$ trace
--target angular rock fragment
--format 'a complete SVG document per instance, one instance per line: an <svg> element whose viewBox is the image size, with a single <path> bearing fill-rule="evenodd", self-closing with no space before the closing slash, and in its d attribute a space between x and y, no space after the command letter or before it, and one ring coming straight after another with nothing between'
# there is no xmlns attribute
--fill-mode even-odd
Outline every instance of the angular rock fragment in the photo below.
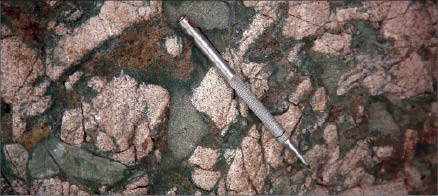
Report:
<svg viewBox="0 0 438 196"><path fill-rule="evenodd" d="M377 157L383 159L385 159L389 158L392 154L394 150L395 149L391 146L384 146L382 147L378 147L375 149Z"/></svg>
<svg viewBox="0 0 438 196"><path fill-rule="evenodd" d="M394 82L386 85L383 91L396 95L399 99L404 99L419 95L428 92L433 92L433 88L432 85L433 83L430 71L430 63L423 61L419 55L415 52L410 55L408 59L392 67L390 71L391 74L394 75Z"/></svg>
<svg viewBox="0 0 438 196"><path fill-rule="evenodd" d="M317 52L335 55L346 55L350 53L350 46L352 38L350 34L342 33L344 34L339 35L327 33L326 33L321 36L321 38L315 41L313 46L312 49L313 50Z"/></svg>
<svg viewBox="0 0 438 196"><path fill-rule="evenodd" d="M113 143L112 138L105 133L106 132L99 131L97 136L96 145L100 151L110 151L115 149L115 147Z"/></svg>
<svg viewBox="0 0 438 196"><path fill-rule="evenodd" d="M50 81L44 81L35 87L31 86L36 82L38 77L44 74L45 69L42 61L38 58L37 53L30 48L26 46L22 40L16 36L12 35L1 40L2 51L1 60L2 64L1 69L1 75L2 81L0 85L1 95L4 101L5 102L12 105L12 130L14 140L18 140L24 132L26 127L25 118L27 116L34 116L44 112L51 104L51 96L44 96L46 89L50 85ZM2 25L2 29L9 29L4 25Z"/></svg>
<svg viewBox="0 0 438 196"><path fill-rule="evenodd" d="M146 5L142 2L132 3L126 2L108 1L103 4L98 15L91 18L75 29L72 34L66 35L62 38L54 50L54 57L49 57L47 61L50 65L47 70L47 75L54 81L58 80L64 71L70 67L87 53L97 47L110 37L120 35L124 29L135 23L148 20L160 14L161 12L161 2L151 2L150 5ZM58 61L61 65L56 65Z"/></svg>
<svg viewBox="0 0 438 196"><path fill-rule="evenodd" d="M132 182L125 186L125 190L123 192L124 195L144 195L148 193L148 189L147 187L149 184L149 179L147 175L146 175L137 178L132 181Z"/></svg>
<svg viewBox="0 0 438 196"><path fill-rule="evenodd" d="M32 185L31 194L38 195L90 195L86 192L81 190L75 185L70 185L70 183L61 181L59 178L51 178L49 179L35 180Z"/></svg>
<svg viewBox="0 0 438 196"><path fill-rule="evenodd" d="M378 185L365 186L361 187L357 187L343 191L344 192L338 193L341 195L405 195L409 193L405 184L402 180L393 180L395 181L390 181L382 183Z"/></svg>
<svg viewBox="0 0 438 196"><path fill-rule="evenodd" d="M193 105L198 111L206 113L215 123L219 129L221 129L223 133L227 131L229 126L237 117L238 113L236 108L237 102L233 98L233 90L220 75L219 71L216 67L211 67L204 78L201 82L200 86L194 90L193 96L191 100Z"/></svg>
<svg viewBox="0 0 438 196"><path fill-rule="evenodd" d="M179 56L182 52L182 45L181 41L178 37L174 36L175 37L170 37L166 38L165 42L165 46L168 54L169 54L173 57L175 57Z"/></svg>
<svg viewBox="0 0 438 196"><path fill-rule="evenodd" d="M82 71L78 71L74 73L75 74L70 75L68 79L65 83L65 87L67 90L71 90L73 89L73 85L80 79L83 74L83 72Z"/></svg>
<svg viewBox="0 0 438 196"><path fill-rule="evenodd" d="M11 185L13 190L19 194L24 195L30 194L29 193L29 188L24 181L20 180L14 180Z"/></svg>
<svg viewBox="0 0 438 196"><path fill-rule="evenodd" d="M230 167L226 177L226 189L228 190L227 194L244 194L242 195L256 194L255 190L252 187L250 183L248 177L249 177L244 167L244 162L242 152L241 150L236 150L236 151L233 162Z"/></svg>
<svg viewBox="0 0 438 196"><path fill-rule="evenodd" d="M360 12L358 8L354 7L355 8L336 9L336 20L339 22L345 22L351 20L366 20L369 18L369 14L368 13Z"/></svg>
<svg viewBox="0 0 438 196"><path fill-rule="evenodd" d="M73 145L77 145L81 144L84 140L84 135L85 135L84 131L82 110L80 109L73 109L69 110L65 110L62 118L61 135L61 140L69 144Z"/></svg>
<svg viewBox="0 0 438 196"><path fill-rule="evenodd" d="M304 154L304 159L309 163L312 168L320 164L321 164L322 160L325 158L327 149L320 145L315 145L308 151Z"/></svg>
<svg viewBox="0 0 438 196"><path fill-rule="evenodd" d="M327 156L328 160L327 163L330 164L334 163L339 157L340 152L338 144L338 135L336 125L332 124L328 124L324 129L323 136L327 144L327 150L328 154Z"/></svg>
<svg viewBox="0 0 438 196"><path fill-rule="evenodd" d="M219 157L219 153L218 150L215 150L213 149L200 146L198 146L195 150L193 154L189 159L189 163L192 164L200 166L202 169L206 169L207 170L211 169L214 164L215 164L218 157Z"/></svg>
<svg viewBox="0 0 438 196"><path fill-rule="evenodd" d="M404 134L404 138L403 153L402 158L406 161L412 160L414 157L416 153L416 145L418 141L418 133L416 130L408 129L407 129Z"/></svg>
<svg viewBox="0 0 438 196"><path fill-rule="evenodd" d="M297 40L299 40L316 34L320 31L322 31L322 26L328 21L330 14L330 6L328 2L310 2L312 3L304 2L290 2L289 5L288 17L286 20L286 24L283 28L282 34L288 37L292 37Z"/></svg>
<svg viewBox="0 0 438 196"><path fill-rule="evenodd" d="M270 133L271 132L264 127L262 129L262 135L261 142L262 140L264 158L267 164L269 164L271 167L276 168L280 166L282 164L283 160L281 153L284 148L283 144L282 144Z"/></svg>
<svg viewBox="0 0 438 196"><path fill-rule="evenodd" d="M29 156L27 150L20 144L6 144L4 148L4 152L6 160L8 160L15 174L23 179L27 179L27 171L26 167Z"/></svg>
<svg viewBox="0 0 438 196"><path fill-rule="evenodd" d="M124 151L117 153L113 154L112 158L126 165L133 165L135 163L136 159L136 152L134 146L131 146L130 148Z"/></svg>
<svg viewBox="0 0 438 196"><path fill-rule="evenodd" d="M97 137L96 144L99 149L103 151L114 151L113 158L131 166L134 161L138 161L150 153L153 149L152 132L157 136L163 135L157 131L165 122L167 118L166 114L170 101L170 96L166 89L156 85L139 84L136 80L127 75L122 73L119 77L115 77L112 81L106 84L103 81L103 87L98 87L100 92L92 101L92 106L85 102L83 103L84 115L86 119L85 126L94 127L98 125L105 131L99 131ZM113 139L116 143L119 148L114 148ZM95 81L99 81L97 77Z"/></svg>
<svg viewBox="0 0 438 196"><path fill-rule="evenodd" d="M365 185L369 185L373 184L375 179L372 175L367 173L362 167L358 167L350 172L345 178L344 181L344 186L348 188L350 188L355 186L359 184Z"/></svg>
<svg viewBox="0 0 438 196"><path fill-rule="evenodd" d="M311 105L313 110L316 111L324 111L327 107L328 98L326 94L326 91L324 87L322 87L317 89L311 100Z"/></svg>
<svg viewBox="0 0 438 196"><path fill-rule="evenodd" d="M284 113L280 115L275 116L275 118L277 121L282 127L289 135L293 133L291 132L294 131L300 121L302 114L302 108L303 107L299 106L290 105L287 111Z"/></svg>
<svg viewBox="0 0 438 196"><path fill-rule="evenodd" d="M196 168L192 174L192 179L195 185L205 190L211 190L220 178L220 172L218 171L210 171L202 169Z"/></svg>
<svg viewBox="0 0 438 196"><path fill-rule="evenodd" d="M264 160L262 149L261 145L259 143L260 135L254 124L254 126L249 130L249 135L245 137L242 141L241 145L242 149L244 165L253 186L259 194L263 192L262 191L265 179L268 173L267 167L263 160Z"/></svg>
<svg viewBox="0 0 438 196"><path fill-rule="evenodd" d="M364 141L359 141L356 146L347 153L344 158L339 168L339 174L344 175L351 171L354 168L356 168L356 164L360 161L368 159L371 159L369 154L368 147L367 143Z"/></svg>
<svg viewBox="0 0 438 196"><path fill-rule="evenodd" d="M292 93L289 98L289 102L294 103L292 104L298 105L303 98L304 98L310 93L312 89L312 85L310 80L311 79L307 78L298 85L295 91L295 92Z"/></svg>

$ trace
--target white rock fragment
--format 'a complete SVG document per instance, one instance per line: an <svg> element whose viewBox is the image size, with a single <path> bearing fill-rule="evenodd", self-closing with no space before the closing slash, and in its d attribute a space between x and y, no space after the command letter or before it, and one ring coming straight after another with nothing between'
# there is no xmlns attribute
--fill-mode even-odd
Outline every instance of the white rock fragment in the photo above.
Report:
<svg viewBox="0 0 438 196"><path fill-rule="evenodd" d="M26 167L29 156L27 150L20 144L6 144L4 148L4 152L6 160L10 162L12 169L16 175L20 177L25 180L27 179L26 172L27 171Z"/></svg>
<svg viewBox="0 0 438 196"><path fill-rule="evenodd" d="M181 41L178 37L174 36L173 36L165 39L165 46L168 53L169 54L173 57L175 57L179 56L182 52L182 45Z"/></svg>
<svg viewBox="0 0 438 196"><path fill-rule="evenodd" d="M271 1L257 1L251 0L249 1L243 1L243 4L247 7L263 7L272 6L276 4L277 3L279 2Z"/></svg>
<svg viewBox="0 0 438 196"><path fill-rule="evenodd" d="M125 190L123 192L124 195L143 195L147 194L148 189L149 188L145 187L149 185L149 179L147 175L146 175L133 180L132 182L125 186Z"/></svg>
<svg viewBox="0 0 438 196"><path fill-rule="evenodd" d="M327 144L327 149L328 153L327 157L328 159L327 163L330 164L334 163L339 157L340 151L338 144L338 136L337 129L335 124L328 124L324 129L323 136Z"/></svg>
<svg viewBox="0 0 438 196"><path fill-rule="evenodd" d="M207 170L211 169L214 164L215 164L217 159L219 156L220 155L218 150L215 150L213 149L200 146L198 146L195 150L193 154L189 159L189 163L192 164L200 166L202 169L206 169Z"/></svg>
<svg viewBox="0 0 438 196"><path fill-rule="evenodd" d="M114 153L112 157L115 160L126 165L130 166L135 164L136 158L136 151L134 147L135 146L131 146L131 147L124 151L118 153Z"/></svg>
<svg viewBox="0 0 438 196"><path fill-rule="evenodd" d="M250 181L253 186L256 190L258 194L261 194L266 176L267 176L268 172L267 168L263 160L263 154L261 145L259 143L260 135L255 125L250 129L248 136L243 139L241 144L243 156L243 160L245 168L249 176Z"/></svg>
<svg viewBox="0 0 438 196"><path fill-rule="evenodd" d="M316 145L314 146L304 154L304 158L309 164L312 168L313 168L322 163L322 162L325 158L327 150L327 149L322 146L323 145Z"/></svg>
<svg viewBox="0 0 438 196"><path fill-rule="evenodd" d="M29 193L29 188L24 181L20 180L14 180L11 185L12 189L19 194L24 195L28 195Z"/></svg>
<svg viewBox="0 0 438 196"><path fill-rule="evenodd" d="M349 20L368 20L369 16L369 14L367 13L361 12L357 9L359 8L353 7L355 8L344 8L346 9L338 8L336 10L336 20L339 22L345 22Z"/></svg>
<svg viewBox="0 0 438 196"><path fill-rule="evenodd" d="M344 181L344 186L348 188L354 187L355 186L359 184L364 185L370 185L373 183L374 183L375 178L370 174L367 173L362 167L358 167L350 172L345 178Z"/></svg>
<svg viewBox="0 0 438 196"><path fill-rule="evenodd" d="M80 79L83 74L83 72L82 71L78 71L74 73L75 74L70 75L68 79L65 83L65 87L67 90L71 90L73 89L73 85Z"/></svg>
<svg viewBox="0 0 438 196"><path fill-rule="evenodd" d="M107 83L107 82L103 77L97 76L92 77L87 83L88 87L89 87L96 91L100 93L103 88Z"/></svg>
<svg viewBox="0 0 438 196"><path fill-rule="evenodd" d="M218 186L216 194L219 195L225 195L226 193L226 189L225 182L224 178L221 178L218 183Z"/></svg>
<svg viewBox="0 0 438 196"><path fill-rule="evenodd" d="M266 163L270 165L271 167L276 168L278 167L282 164L283 160L281 153L284 147L270 132L271 131L267 130L263 125L262 130L262 137L261 139L263 147L263 153Z"/></svg>
<svg viewBox="0 0 438 196"><path fill-rule="evenodd" d="M287 60L291 63L296 63L298 60L298 54L303 46L305 45L303 44L298 44L293 47L293 48L289 53L287 57Z"/></svg>
<svg viewBox="0 0 438 196"><path fill-rule="evenodd" d="M365 74L369 72L366 70L353 70L341 76L341 77L338 82L337 86L337 90L336 92L338 96L340 96L344 95L351 89L358 86L359 85L358 82L365 77Z"/></svg>
<svg viewBox="0 0 438 196"><path fill-rule="evenodd" d="M347 153L344 158L341 165L340 164L339 173L342 175L344 175L351 171L354 168L356 168L356 164L363 160L368 162L371 158L368 150L368 146L367 142L363 141L359 141L356 146Z"/></svg>
<svg viewBox="0 0 438 196"><path fill-rule="evenodd" d="M422 59L417 52L413 52L406 60L396 65L391 68L390 72L394 77L395 82L389 84L385 86L384 91L396 95L399 99L404 99L408 98L428 92L433 92L433 81L430 72L430 64L422 60Z"/></svg>
<svg viewBox="0 0 438 196"><path fill-rule="evenodd" d="M338 193L341 195L407 195L408 193L407 187L403 181L404 180L393 180L395 181L390 181L386 182L376 185L357 187L345 190L345 191Z"/></svg>
<svg viewBox="0 0 438 196"><path fill-rule="evenodd" d="M252 187L248 179L249 176L244 167L243 155L241 150L236 150L235 157L230 167L226 177L226 188L228 191L227 195L228 194L241 194L245 195L256 194L255 190Z"/></svg>
<svg viewBox="0 0 438 196"><path fill-rule="evenodd" d="M231 164L235 155L236 150L232 149L225 149L224 156L223 154L225 161L226 159L227 164Z"/></svg>
<svg viewBox="0 0 438 196"><path fill-rule="evenodd" d="M220 178L220 172L218 171L210 171L197 168L196 168L193 173L192 175L192 179L195 185L205 190L211 190Z"/></svg>
<svg viewBox="0 0 438 196"><path fill-rule="evenodd" d="M293 104L297 105L310 93L312 89L312 85L310 79L311 78L308 78L304 80L297 86L295 91L291 94L289 98L289 102L293 103Z"/></svg>
<svg viewBox="0 0 438 196"><path fill-rule="evenodd" d="M394 150L395 149L391 146L384 146L380 147L376 147L375 149L377 157L384 160L389 158L392 154Z"/></svg>
<svg viewBox="0 0 438 196"><path fill-rule="evenodd" d="M326 33L322 35L320 39L315 40L312 50L316 51L317 52L336 55L346 55L350 53L350 46L352 38L353 37L349 34L343 33L340 35L333 34L329 33Z"/></svg>
<svg viewBox="0 0 438 196"><path fill-rule="evenodd" d="M85 102L82 103L83 114L85 119L84 126L86 130L99 129L96 140L96 146L102 151L111 151L113 158L127 165L132 165L139 161L153 150L154 144L151 133L155 133L157 137L163 134L159 132L161 125L166 122L166 113L168 109L170 101L170 96L167 90L157 85L153 85L139 84L136 80L121 72L121 75L114 78L111 82L107 83L104 79L98 77L94 77L89 81L88 85L95 88L99 93L96 97L92 99L92 105ZM114 147L116 143L118 148Z"/></svg>
<svg viewBox="0 0 438 196"><path fill-rule="evenodd" d="M215 123L218 128L222 130L222 133L226 132L229 126L232 122L236 120L238 113L236 106L237 106L237 102L233 98L233 93L232 89L220 75L219 71L215 67L211 67L198 88L195 89L191 101L194 107L199 111L207 114Z"/></svg>
<svg viewBox="0 0 438 196"><path fill-rule="evenodd" d="M161 152L159 150L155 150L154 153L155 156L158 163L161 162Z"/></svg>
<svg viewBox="0 0 438 196"><path fill-rule="evenodd" d="M370 94L373 95L378 95L382 93L383 91L383 87L391 81L391 76L383 70L380 70L370 75L366 77L365 77L361 84L366 88L368 89Z"/></svg>
<svg viewBox="0 0 438 196"><path fill-rule="evenodd" d="M79 109L72 109L64 111L63 118L62 116L61 135L61 140L68 144L75 145L80 145L83 141L84 143L84 138L85 132L84 134L83 118L82 111L79 107Z"/></svg>
<svg viewBox="0 0 438 196"><path fill-rule="evenodd" d="M289 4L288 17L286 20L286 24L283 28L282 34L287 37L292 37L297 40L314 35L318 33L322 30L323 25L328 22L330 14L330 6L328 2L313 2L309 3L295 2L291 1Z"/></svg>
<svg viewBox="0 0 438 196"><path fill-rule="evenodd" d="M408 129L407 129L404 134L404 138L403 153L402 158L407 161L412 160L414 157L416 153L416 145L418 141L418 133L416 130Z"/></svg>
<svg viewBox="0 0 438 196"><path fill-rule="evenodd" d="M36 195L88 195L90 194L86 192L79 189L76 185L72 185L68 182L61 181L59 178L50 178L48 179L34 180L32 186L31 190L31 194Z"/></svg>
<svg viewBox="0 0 438 196"><path fill-rule="evenodd" d="M290 105L287 111L284 113L280 115L278 115L274 117L276 120L289 135L293 133L292 132L297 126L301 118L302 114L302 106L300 106Z"/></svg>
<svg viewBox="0 0 438 196"><path fill-rule="evenodd" d="M326 94L326 91L324 87L322 87L317 89L311 100L311 104L313 111L324 111L327 107L328 98Z"/></svg>
<svg viewBox="0 0 438 196"><path fill-rule="evenodd" d="M109 38L118 35L126 28L132 24L147 20L160 14L161 12L161 2L155 1L150 2L150 6L147 6L142 3L132 4L128 2L116 1L106 1L101 8L99 15L93 17L86 21L79 27L75 29L71 35L65 35L58 44L54 50L54 59L48 59L47 61L52 64L47 68L47 74L52 80L56 81L66 69L67 69L75 62ZM61 65L54 65L59 61Z"/></svg>
<svg viewBox="0 0 438 196"><path fill-rule="evenodd" d="M170 189L167 193L167 195L176 195L177 187L174 187Z"/></svg>
<svg viewBox="0 0 438 196"><path fill-rule="evenodd" d="M1 95L4 101L5 102L12 105L12 129L14 140L18 140L18 138L22 136L26 126L24 118L27 116L34 116L43 112L51 105L51 96L43 96L50 83L48 80L36 87L32 87L33 83L37 80L38 76L44 74L45 69L42 61L38 58L37 53L30 48L17 36L12 35L1 40L2 53L1 56L1 82L0 87ZM4 25L2 25L2 32L8 33L9 29Z"/></svg>
<svg viewBox="0 0 438 196"><path fill-rule="evenodd" d="M267 80L271 74L270 72L267 72L263 70L267 65L263 63L255 63L252 62L248 63L243 63L240 65L242 72L243 76L244 76L249 79L248 82L251 90L256 96L259 99L265 95L269 88L267 81Z"/></svg>
<svg viewBox="0 0 438 196"><path fill-rule="evenodd" d="M73 22L79 19L82 15L82 11L78 9L76 10L67 17L67 21Z"/></svg>
<svg viewBox="0 0 438 196"><path fill-rule="evenodd" d="M105 132L99 131L96 141L96 145L100 151L111 151L115 149L115 147L111 137L106 134Z"/></svg>

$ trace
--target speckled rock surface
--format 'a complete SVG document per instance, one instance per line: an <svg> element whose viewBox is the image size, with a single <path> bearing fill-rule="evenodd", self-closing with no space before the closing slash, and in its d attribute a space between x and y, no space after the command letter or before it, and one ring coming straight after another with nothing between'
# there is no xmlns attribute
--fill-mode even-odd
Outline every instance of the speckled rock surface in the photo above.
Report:
<svg viewBox="0 0 438 196"><path fill-rule="evenodd" d="M184 195L234 194L281 195L396 195L437 194L438 63L438 14L436 1L135 1L89 1L3 0L1 4L1 73L0 194L79 195L112 194L137 195L153 194ZM242 78L285 130L293 143L310 163L310 167L304 167L293 153L277 140L226 82L220 73L176 23L180 15L187 15L210 40L238 76Z"/></svg>

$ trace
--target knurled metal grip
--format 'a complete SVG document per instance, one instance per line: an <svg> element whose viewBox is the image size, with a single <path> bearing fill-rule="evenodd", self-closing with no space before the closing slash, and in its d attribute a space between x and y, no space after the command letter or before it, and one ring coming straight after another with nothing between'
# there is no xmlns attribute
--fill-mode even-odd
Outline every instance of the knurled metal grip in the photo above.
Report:
<svg viewBox="0 0 438 196"><path fill-rule="evenodd" d="M236 75L228 81L231 86L242 99L246 102L248 106L262 122L267 129L270 130L273 135L278 138L281 143L285 143L289 136L264 106L249 89L245 82L244 82Z"/></svg>
<svg viewBox="0 0 438 196"><path fill-rule="evenodd" d="M267 129L282 143L292 150L303 163L303 164L308 165L304 158L292 144L289 139L289 135L278 123L270 113L264 106L250 90L246 84L231 70L227 63L222 57L219 53L212 45L204 35L183 15L178 22L183 29L188 35L192 36L196 44L201 50L209 59L221 72L224 77L231 86L236 92L248 105L248 106L262 122Z"/></svg>

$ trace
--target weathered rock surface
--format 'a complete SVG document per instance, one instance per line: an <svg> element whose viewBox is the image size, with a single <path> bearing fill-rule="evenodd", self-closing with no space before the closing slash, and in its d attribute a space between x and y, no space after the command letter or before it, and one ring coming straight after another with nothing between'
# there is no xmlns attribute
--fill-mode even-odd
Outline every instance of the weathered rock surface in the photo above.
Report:
<svg viewBox="0 0 438 196"><path fill-rule="evenodd" d="M66 174L67 175L79 179L93 181L99 184L106 185L114 184L120 180L124 177L123 173L126 168L123 164L103 158L94 155L80 148L75 146L71 146L64 144L56 139L52 138L45 144L51 156Z"/></svg>
<svg viewBox="0 0 438 196"><path fill-rule="evenodd" d="M51 177L59 173L59 169L58 167L48 152L43 144L39 144L33 151L30 158L28 166L30 174L33 178L41 179Z"/></svg>
<svg viewBox="0 0 438 196"><path fill-rule="evenodd" d="M168 132L168 137L169 147L174 157L179 160L187 156L196 148L198 143L201 138L208 133L208 127L202 119L200 115L192 105L190 101L190 97L186 96L179 97L172 97L172 105L170 109L169 115ZM186 120L190 118L190 121Z"/></svg>

